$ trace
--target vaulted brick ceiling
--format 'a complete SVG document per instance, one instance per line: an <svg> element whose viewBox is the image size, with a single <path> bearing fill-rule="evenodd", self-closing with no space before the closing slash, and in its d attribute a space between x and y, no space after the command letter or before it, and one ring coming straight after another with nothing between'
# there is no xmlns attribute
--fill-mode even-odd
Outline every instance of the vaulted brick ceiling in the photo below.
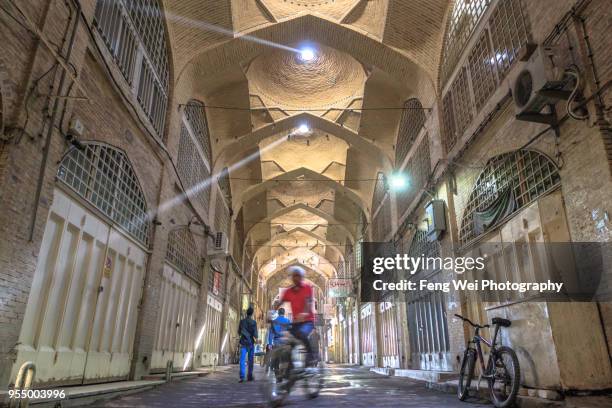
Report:
<svg viewBox="0 0 612 408"><path fill-rule="evenodd" d="M450 0L163 0L172 50L175 95L180 103L195 96L210 106L234 107L239 109L206 108L212 140L215 171L239 162L230 172L234 214L241 212L251 254L262 267L259 274L268 280L289 264L302 263L324 278L335 277L337 264L343 260L346 247L354 242L361 229L361 222L368 222L375 178L378 171L391 171L400 110L372 110L376 107L400 106L408 97L418 97L426 107L435 99L438 69ZM313 61L301 61L295 50L305 46L316 51ZM304 123L310 128L306 133L297 131Z"/></svg>

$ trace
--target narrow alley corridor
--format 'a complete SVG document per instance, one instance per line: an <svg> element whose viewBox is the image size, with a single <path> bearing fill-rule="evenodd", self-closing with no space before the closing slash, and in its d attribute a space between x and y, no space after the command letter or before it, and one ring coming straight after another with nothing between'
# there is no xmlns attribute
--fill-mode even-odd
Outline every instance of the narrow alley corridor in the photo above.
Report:
<svg viewBox="0 0 612 408"><path fill-rule="evenodd" d="M612 383L612 0L0 0L0 406L41 408L89 405L104 407L250 407L271 406L435 408L484 406L570 408L574 397L611 399ZM259 361L252 372L253 359L267 361L266 382Z"/></svg>

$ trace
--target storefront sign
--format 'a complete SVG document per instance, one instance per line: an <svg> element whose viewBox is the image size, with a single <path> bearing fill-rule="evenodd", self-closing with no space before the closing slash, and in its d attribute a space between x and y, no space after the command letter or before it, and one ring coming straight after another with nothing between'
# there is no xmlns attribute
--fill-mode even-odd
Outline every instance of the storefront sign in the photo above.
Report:
<svg viewBox="0 0 612 408"><path fill-rule="evenodd" d="M353 290L353 285L351 279L330 279L328 285L328 291L329 297L336 298L340 298L351 297Z"/></svg>

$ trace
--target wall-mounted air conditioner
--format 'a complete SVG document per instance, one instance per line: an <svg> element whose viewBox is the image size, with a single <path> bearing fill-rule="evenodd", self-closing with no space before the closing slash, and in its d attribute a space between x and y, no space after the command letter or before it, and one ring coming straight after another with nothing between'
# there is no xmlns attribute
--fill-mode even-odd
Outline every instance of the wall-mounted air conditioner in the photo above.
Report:
<svg viewBox="0 0 612 408"><path fill-rule="evenodd" d="M540 114L546 106L553 104L562 99L567 99L571 92L572 81L570 77L564 74L564 70L554 64L555 58L555 48L541 46L526 46L525 50L531 51L531 53L527 52L524 58L517 62L517 67L509 77L509 82L516 111L517 119L531 121L549 123L550 116Z"/></svg>
<svg viewBox="0 0 612 408"><path fill-rule="evenodd" d="M215 233L211 237L211 243L208 253L211 255L229 255L229 243L228 238L225 232L220 231Z"/></svg>

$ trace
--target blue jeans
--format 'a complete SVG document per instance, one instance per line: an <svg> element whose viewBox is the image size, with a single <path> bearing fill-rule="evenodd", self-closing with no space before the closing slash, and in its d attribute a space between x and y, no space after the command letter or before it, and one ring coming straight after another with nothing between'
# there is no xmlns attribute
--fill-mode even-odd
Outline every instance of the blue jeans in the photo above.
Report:
<svg viewBox="0 0 612 408"><path fill-rule="evenodd" d="M303 343L306 349L306 363L309 367L316 357L314 349L309 337L314 328L313 322L301 322L299 323L293 323L290 329L291 334Z"/></svg>
<svg viewBox="0 0 612 408"><path fill-rule="evenodd" d="M254 354L254 346L252 345L249 346L241 345L240 354L240 379L245 380L245 365L248 356L248 379L251 379L253 376Z"/></svg>

